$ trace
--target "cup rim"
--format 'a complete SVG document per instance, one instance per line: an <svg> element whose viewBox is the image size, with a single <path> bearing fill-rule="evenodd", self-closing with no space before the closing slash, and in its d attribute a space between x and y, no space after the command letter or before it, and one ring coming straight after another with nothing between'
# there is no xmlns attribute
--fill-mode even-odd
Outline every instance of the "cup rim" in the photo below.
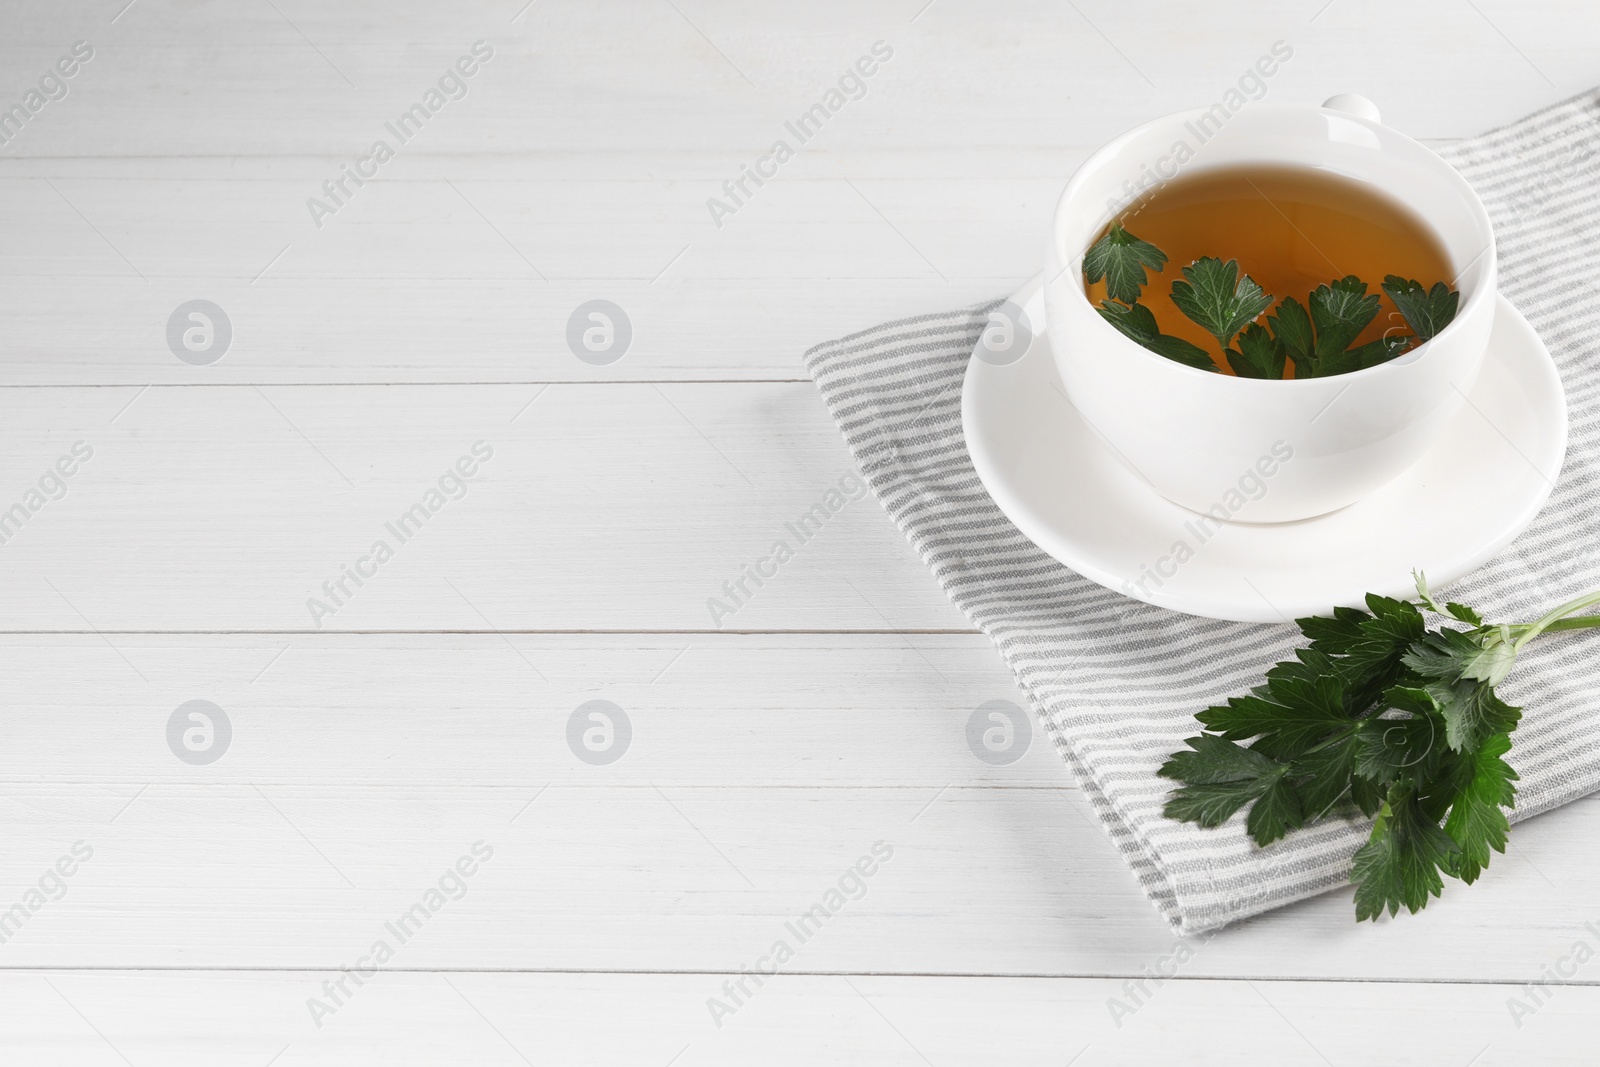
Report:
<svg viewBox="0 0 1600 1067"><path fill-rule="evenodd" d="M1497 243L1494 228L1480 197L1458 170L1425 145L1391 127L1335 108L1290 104L1265 104L1250 108L1249 114L1322 112L1408 142L1436 162L1441 178L1454 185L1468 206L1475 227L1487 241L1482 253L1458 272L1458 277L1479 260L1484 260L1484 284L1463 298L1455 316L1445 328L1404 355L1371 367L1323 377L1270 379L1252 378L1192 367L1160 355L1131 340L1096 313L1093 326L1126 350L1136 351L1140 358L1193 375L1248 384L1240 388L1310 388L1332 382L1350 382L1359 377L1373 378L1385 372L1394 373L1421 360L1440 338L1449 338L1468 317L1468 312L1493 301L1497 293ZM1134 126L1101 146L1080 164L1064 188L1052 216L1052 253L1060 254L1063 248L1061 236L1069 203L1090 172L1110 154L1143 135L1179 121L1207 113L1198 107L1170 113ZM1092 311L1097 311L1081 285L1073 285L1074 296ZM1066 270L1077 264L1080 276L1084 250L1066 258Z"/></svg>

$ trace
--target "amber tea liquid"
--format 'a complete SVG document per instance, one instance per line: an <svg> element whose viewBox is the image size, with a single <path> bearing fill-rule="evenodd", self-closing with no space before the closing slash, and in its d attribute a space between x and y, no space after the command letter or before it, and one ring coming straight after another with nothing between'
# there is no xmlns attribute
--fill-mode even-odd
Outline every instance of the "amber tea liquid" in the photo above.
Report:
<svg viewBox="0 0 1600 1067"><path fill-rule="evenodd" d="M1163 272L1152 273L1140 301L1152 310L1163 332L1183 337L1210 353L1224 373L1231 373L1212 335L1181 313L1170 299L1171 281L1182 278L1181 268L1204 256L1233 259L1278 302L1291 295L1304 304L1313 288L1353 273L1383 298L1380 312L1354 344L1375 340L1391 327L1405 328L1397 310L1379 288L1386 274L1397 274L1429 286L1440 280L1454 287L1456 271L1437 236L1412 211L1367 184L1316 169L1251 165L1198 172L1169 182L1119 218L1126 230L1160 248L1169 258ZM1097 305L1106 297L1103 282L1087 285L1088 298Z"/></svg>

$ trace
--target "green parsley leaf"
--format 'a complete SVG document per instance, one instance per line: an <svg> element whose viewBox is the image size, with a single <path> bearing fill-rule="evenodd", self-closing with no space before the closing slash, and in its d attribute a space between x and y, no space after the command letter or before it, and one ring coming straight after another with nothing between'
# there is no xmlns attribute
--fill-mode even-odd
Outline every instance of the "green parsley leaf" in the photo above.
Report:
<svg viewBox="0 0 1600 1067"><path fill-rule="evenodd" d="M1292 297L1287 297L1278 304L1275 315L1268 315L1267 321L1271 331L1285 355L1294 362L1296 377L1314 377L1314 334L1310 317L1305 307Z"/></svg>
<svg viewBox="0 0 1600 1067"><path fill-rule="evenodd" d="M1482 652L1464 665L1461 677L1485 682L1491 686L1499 684L1509 672L1514 663L1516 653L1514 641L1505 626L1493 629L1484 628L1481 632Z"/></svg>
<svg viewBox="0 0 1600 1067"><path fill-rule="evenodd" d="M1475 609L1457 602L1449 602L1441 607L1430 591L1425 575L1421 570L1415 570L1413 574L1420 601L1424 607L1438 614L1447 614L1462 622L1477 626L1483 626L1483 618Z"/></svg>
<svg viewBox="0 0 1600 1067"><path fill-rule="evenodd" d="M1146 268L1159 272L1163 270L1168 258L1160 249L1130 233L1117 222L1113 222L1107 232L1092 245L1084 255L1083 268L1088 282L1093 283L1105 278L1107 296L1126 305L1136 302L1148 280Z"/></svg>
<svg viewBox="0 0 1600 1067"><path fill-rule="evenodd" d="M1414 583L1422 607L1439 614L1445 614L1444 610L1433 596L1430 589L1424 572L1417 568L1413 573Z"/></svg>
<svg viewBox="0 0 1600 1067"><path fill-rule="evenodd" d="M1298 680L1314 685L1322 676L1339 676L1338 661L1321 650L1308 647L1295 649L1295 659L1278 663L1268 670L1267 677L1269 685L1280 680Z"/></svg>
<svg viewBox="0 0 1600 1067"><path fill-rule="evenodd" d="M1440 873L1458 849L1453 839L1423 812L1411 787L1393 788L1383 810L1379 813L1368 842L1355 853L1351 878L1357 885L1355 899L1357 920L1377 919L1386 911L1393 917L1403 905L1412 914L1424 907L1430 897L1440 896L1443 885Z"/></svg>
<svg viewBox="0 0 1600 1067"><path fill-rule="evenodd" d="M1285 777L1279 777L1256 799L1247 816L1246 830L1257 845L1263 847L1285 836L1291 831L1300 828L1304 819L1301 801L1297 791Z"/></svg>
<svg viewBox="0 0 1600 1067"><path fill-rule="evenodd" d="M1367 708L1396 681L1403 668L1402 658L1412 643L1424 634L1426 627L1421 613L1410 603L1369 594L1366 602L1372 614L1348 607L1336 608L1332 618L1314 617L1296 621L1303 633L1311 639L1311 650L1325 654L1333 659L1346 687L1347 699L1352 708Z"/></svg>
<svg viewBox="0 0 1600 1067"><path fill-rule="evenodd" d="M1461 753L1475 750L1488 736L1513 729L1520 718L1520 710L1505 703L1496 696L1492 685L1485 682L1463 679L1452 682L1435 681L1428 684L1427 689L1438 702L1447 727L1446 737L1449 747Z"/></svg>
<svg viewBox="0 0 1600 1067"><path fill-rule="evenodd" d="M1229 741L1260 737L1256 748L1269 755L1282 751L1302 749L1326 737L1331 731L1350 724L1350 717L1345 711L1342 682L1337 676L1320 678L1311 683L1286 678L1261 688L1254 695L1230 698L1226 704L1207 709L1195 716L1205 726Z"/></svg>
<svg viewBox="0 0 1600 1067"><path fill-rule="evenodd" d="M1306 822L1313 822L1330 812L1351 790L1357 747L1357 727L1338 733L1294 758L1290 773L1301 801Z"/></svg>
<svg viewBox="0 0 1600 1067"><path fill-rule="evenodd" d="M1225 348L1225 355L1230 365L1238 376L1271 379L1282 379L1285 367L1286 352L1265 326L1252 322L1237 336L1237 348Z"/></svg>
<svg viewBox="0 0 1600 1067"><path fill-rule="evenodd" d="M1405 352L1413 339L1410 335L1393 335L1380 338L1324 359L1321 363L1322 375L1340 374L1375 366L1393 359Z"/></svg>
<svg viewBox="0 0 1600 1067"><path fill-rule="evenodd" d="M1431 632L1419 640L1404 658L1405 664L1423 676L1452 682L1461 679L1484 682L1492 686L1503 680L1513 666L1516 654L1513 642L1503 628L1484 628L1468 632L1446 629Z"/></svg>
<svg viewBox="0 0 1600 1067"><path fill-rule="evenodd" d="M1285 768L1246 747L1211 734L1203 734L1184 741L1191 751L1181 751L1172 755L1158 771L1158 775L1195 784L1214 784L1244 781L1281 774Z"/></svg>
<svg viewBox="0 0 1600 1067"><path fill-rule="evenodd" d="M1423 635L1403 657L1405 664L1423 677L1453 681L1462 677L1466 668L1474 664L1484 651L1482 645L1472 634L1452 629L1443 629Z"/></svg>
<svg viewBox="0 0 1600 1067"><path fill-rule="evenodd" d="M1184 280L1173 281L1171 295L1172 302L1188 317L1213 334L1224 349L1242 328L1253 321L1272 305L1273 298L1247 275L1240 277L1237 260L1223 261L1213 257L1204 257L1183 268Z"/></svg>
<svg viewBox="0 0 1600 1067"><path fill-rule="evenodd" d="M1183 821L1193 821L1204 827L1219 827L1245 805L1271 792L1287 772L1288 768L1249 749L1213 735L1205 734L1185 740L1191 751L1175 753L1158 772L1161 776L1182 780L1187 784L1170 795L1164 809L1166 816ZM1282 797L1273 800L1274 813L1264 818L1264 831L1285 828L1287 816Z"/></svg>
<svg viewBox="0 0 1600 1067"><path fill-rule="evenodd" d="M1436 282L1431 289L1424 289L1420 282L1391 274L1385 277L1382 288L1394 303L1420 342L1429 340L1452 321L1458 310L1459 294L1443 282Z"/></svg>
<svg viewBox="0 0 1600 1067"><path fill-rule="evenodd" d="M1215 363L1205 350L1180 337L1160 333L1152 311L1148 307L1136 303L1127 305L1108 300L1102 302L1098 309L1101 316L1131 340L1174 361L1199 369L1221 373Z"/></svg>
<svg viewBox="0 0 1600 1067"><path fill-rule="evenodd" d="M1491 850L1504 853L1510 828L1504 809L1514 805L1516 773L1502 758L1513 747L1509 734L1501 733L1488 738L1475 755L1470 782L1454 802L1443 827L1461 850L1446 870L1467 884L1473 883L1489 863Z"/></svg>
<svg viewBox="0 0 1600 1067"><path fill-rule="evenodd" d="M1367 295L1367 285L1353 274L1319 287L1309 295L1310 315L1316 330L1315 357L1320 362L1341 355L1376 316L1380 305L1380 298L1375 294ZM1320 374L1330 373L1325 369L1319 369Z"/></svg>
<svg viewBox="0 0 1600 1067"><path fill-rule="evenodd" d="M1373 817L1380 811L1387 798L1387 785L1354 775L1350 783L1351 797L1364 816Z"/></svg>
<svg viewBox="0 0 1600 1067"><path fill-rule="evenodd" d="M1354 651L1365 638L1360 625L1373 616L1357 608L1341 606L1336 608L1331 616L1313 616L1296 620L1297 625L1305 636L1311 638L1310 648L1331 657L1341 657Z"/></svg>

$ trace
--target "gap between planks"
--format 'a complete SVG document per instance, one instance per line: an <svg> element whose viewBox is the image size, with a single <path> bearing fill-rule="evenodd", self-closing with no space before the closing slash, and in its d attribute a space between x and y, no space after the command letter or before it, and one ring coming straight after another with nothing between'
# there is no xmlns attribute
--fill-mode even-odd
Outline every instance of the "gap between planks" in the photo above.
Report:
<svg viewBox="0 0 1600 1067"><path fill-rule="evenodd" d="M1391 986L1469 986L1522 988L1529 983L1503 979L1331 976L1327 977L1248 974L1228 975L1177 975L1163 976L1163 983L1200 983L1329 984ZM784 970L778 973L783 977L840 977L934 979L993 979L1049 981L1054 982L1111 981L1143 975L1144 971L1065 973L993 972L953 971L943 972L878 970ZM379 974L462 974L517 975L738 977L740 970L687 969L402 967L374 966ZM0 965L0 974L40 974L82 972L133 974L144 973L336 974L342 972L334 967L145 965L141 966L71 965L58 966ZM1586 988L1600 987L1600 980L1572 978L1556 981L1555 987Z"/></svg>
<svg viewBox="0 0 1600 1067"><path fill-rule="evenodd" d="M504 629L283 629L279 630L255 629L200 630L186 629L2 629L0 636L81 636L89 634L119 636L339 636L381 635L386 636L491 636L510 635L555 636L567 635L634 636L882 636L894 637L951 635L983 636L977 628L835 629Z"/></svg>

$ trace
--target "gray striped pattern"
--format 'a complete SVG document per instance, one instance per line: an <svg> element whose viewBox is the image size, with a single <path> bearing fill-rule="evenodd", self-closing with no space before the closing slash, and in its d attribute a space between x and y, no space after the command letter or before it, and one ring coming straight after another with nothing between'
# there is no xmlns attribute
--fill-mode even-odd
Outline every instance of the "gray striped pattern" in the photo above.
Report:
<svg viewBox="0 0 1600 1067"><path fill-rule="evenodd" d="M1367 832L1360 820L1332 820L1262 850L1248 842L1239 819L1213 832L1166 820L1159 812L1169 784L1154 772L1194 729L1193 712L1259 682L1264 668L1289 652L1299 636L1291 627L1200 620L1136 602L1081 578L1037 549L995 508L971 467L960 426L960 382L990 305L893 322L819 346L806 354L807 365L872 489L951 598L996 644L1141 885L1176 931L1186 934L1211 929L1347 883L1351 855ZM1600 553L1593 536L1600 457L1600 379L1592 365L1600 345L1600 123L1600 97L1589 93L1444 152L1480 192L1492 214L1500 241L1503 292L1525 313L1555 354L1567 389L1572 421L1570 449L1562 477L1541 517L1506 553L1449 591L1495 619L1528 620L1562 600L1600 586ZM1531 645L1502 694L1527 710L1510 760L1522 776L1516 819L1531 816L1600 788L1600 646L1580 635L1561 635Z"/></svg>

